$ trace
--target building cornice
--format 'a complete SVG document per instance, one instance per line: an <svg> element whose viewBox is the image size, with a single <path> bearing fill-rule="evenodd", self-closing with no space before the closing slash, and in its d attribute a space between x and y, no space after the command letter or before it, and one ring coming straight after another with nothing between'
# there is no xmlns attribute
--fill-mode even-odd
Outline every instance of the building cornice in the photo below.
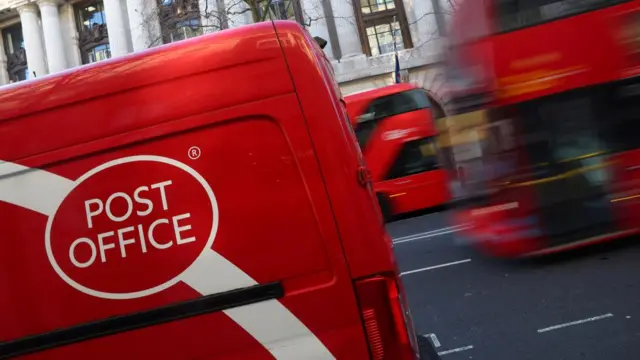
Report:
<svg viewBox="0 0 640 360"><path fill-rule="evenodd" d="M40 2L53 3L60 5L64 4L67 1L61 0L40 0L42 1L34 0L0 0L0 10L5 9L17 9L20 7L30 4L36 5Z"/></svg>
<svg viewBox="0 0 640 360"><path fill-rule="evenodd" d="M65 2L66 1L58 0L38 0L35 2L39 5L53 5L60 6L64 4Z"/></svg>
<svg viewBox="0 0 640 360"><path fill-rule="evenodd" d="M39 10L38 5L34 2L28 2L26 3L21 5L16 8L18 12L18 13L22 14L23 13L37 13Z"/></svg>
<svg viewBox="0 0 640 360"><path fill-rule="evenodd" d="M7 8L16 9L20 7L28 4L33 2L35 1L25 0L0 0L0 8Z"/></svg>
<svg viewBox="0 0 640 360"><path fill-rule="evenodd" d="M16 11L15 15L7 19L0 21L0 30L11 26L16 24L20 23L20 19Z"/></svg>
<svg viewBox="0 0 640 360"><path fill-rule="evenodd" d="M393 53L378 56L368 57L364 54L332 61L336 79L338 83L344 83L394 72L395 66L395 58ZM441 56L440 43L440 39L433 39L414 48L400 51L398 53L401 69L411 69L439 62Z"/></svg>

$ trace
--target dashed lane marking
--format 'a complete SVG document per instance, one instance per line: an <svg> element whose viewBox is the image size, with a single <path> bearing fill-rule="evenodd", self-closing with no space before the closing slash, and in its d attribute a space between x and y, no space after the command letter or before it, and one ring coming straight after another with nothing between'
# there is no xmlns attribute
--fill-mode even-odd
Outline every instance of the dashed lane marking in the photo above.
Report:
<svg viewBox="0 0 640 360"><path fill-rule="evenodd" d="M466 229L470 226L467 225L459 225L457 226L447 227L435 230L420 233L412 234L412 235L395 238L393 239L393 243L398 244L418 240L429 238L456 232Z"/></svg>
<svg viewBox="0 0 640 360"><path fill-rule="evenodd" d="M470 350L474 348L473 344L468 346L462 347L444 351L440 352L437 354L441 356L453 353L455 353Z"/></svg>
<svg viewBox="0 0 640 360"><path fill-rule="evenodd" d="M402 276L416 273L435 269L445 267L471 262L471 259L464 259L466 260L462 260L443 264L416 269L404 272L403 271L400 275Z"/></svg>
<svg viewBox="0 0 640 360"><path fill-rule="evenodd" d="M575 321L561 324L537 330L538 333L542 333L555 330L566 327L583 324L589 322L600 320L607 318L613 317L614 315L610 313L602 315L601 315L585 319Z"/></svg>

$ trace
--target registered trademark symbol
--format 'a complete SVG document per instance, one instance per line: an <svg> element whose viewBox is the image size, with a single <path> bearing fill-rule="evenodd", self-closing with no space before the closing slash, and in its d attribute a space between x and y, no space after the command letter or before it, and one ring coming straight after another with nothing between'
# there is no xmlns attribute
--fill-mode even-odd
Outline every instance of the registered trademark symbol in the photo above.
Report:
<svg viewBox="0 0 640 360"><path fill-rule="evenodd" d="M198 159L201 155L201 150L200 148L196 146L192 146L188 151L188 155L190 159L194 160Z"/></svg>

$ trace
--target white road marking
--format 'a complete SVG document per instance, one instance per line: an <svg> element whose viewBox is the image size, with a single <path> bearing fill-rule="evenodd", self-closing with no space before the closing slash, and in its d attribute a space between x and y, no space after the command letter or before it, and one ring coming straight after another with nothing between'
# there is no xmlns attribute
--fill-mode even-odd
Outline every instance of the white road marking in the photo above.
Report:
<svg viewBox="0 0 640 360"><path fill-rule="evenodd" d="M462 224L464 225L460 225L445 227L433 230L425 231L426 232L415 233L410 235L398 237L393 239L395 241L400 241L413 238L422 236L434 233L436 233L448 231L454 229L461 228L467 226L467 225Z"/></svg>
<svg viewBox="0 0 640 360"><path fill-rule="evenodd" d="M429 339L430 339L435 348L442 346L441 345L435 334L431 333L432 334L426 334L422 336Z"/></svg>
<svg viewBox="0 0 640 360"><path fill-rule="evenodd" d="M419 272L421 272L435 269L454 265L470 262L472 260L470 259L464 259L466 260L462 260L443 264L412 270L404 272L403 272L399 275L402 276Z"/></svg>
<svg viewBox="0 0 640 360"><path fill-rule="evenodd" d="M602 315L593 317L581 320L571 322L557 325L537 330L538 333L541 333L559 329L562 328L570 326L579 325L585 323L599 320L611 317L615 316L614 315L610 313Z"/></svg>
<svg viewBox="0 0 640 360"><path fill-rule="evenodd" d="M392 244L399 244L417 240L427 239L446 234L457 232L469 228L466 226L461 227L453 228L446 228L435 231L417 234L413 236L409 237L394 239Z"/></svg>
<svg viewBox="0 0 640 360"><path fill-rule="evenodd" d="M449 350L440 352L437 354L441 356L453 353L455 353L470 350L474 348L473 344L468 346L462 347Z"/></svg>

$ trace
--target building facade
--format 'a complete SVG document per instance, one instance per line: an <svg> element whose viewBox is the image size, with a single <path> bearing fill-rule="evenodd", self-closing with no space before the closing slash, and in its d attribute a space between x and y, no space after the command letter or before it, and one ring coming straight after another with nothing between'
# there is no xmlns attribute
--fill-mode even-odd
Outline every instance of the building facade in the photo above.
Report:
<svg viewBox="0 0 640 360"><path fill-rule="evenodd" d="M328 40L325 50L331 59L339 82L345 94L361 91L391 83L394 66L394 40L399 53L403 77L428 89L438 86L440 47L449 7L450 0L0 0L0 86L127 54L154 46L267 19L293 19L306 26L312 35Z"/></svg>

